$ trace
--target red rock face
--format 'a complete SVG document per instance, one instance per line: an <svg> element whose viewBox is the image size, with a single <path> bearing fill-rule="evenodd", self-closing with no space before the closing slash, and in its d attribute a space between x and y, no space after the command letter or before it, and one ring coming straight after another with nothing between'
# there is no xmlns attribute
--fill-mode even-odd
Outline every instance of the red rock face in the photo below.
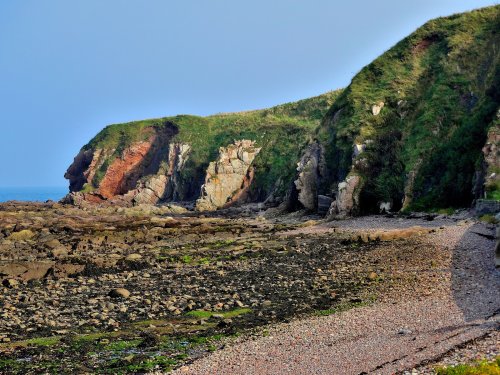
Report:
<svg viewBox="0 0 500 375"><path fill-rule="evenodd" d="M153 142L153 138L147 141L136 143L124 151L121 158L117 157L110 165L106 171L105 175L99 186L99 193L105 198L109 199L117 195L123 194L135 186L137 180L141 177L141 173L137 173L137 169L143 161L150 150Z"/></svg>
<svg viewBox="0 0 500 375"><path fill-rule="evenodd" d="M253 167L250 167L247 174L244 177L242 185L239 191L233 195L230 199L224 206L224 208L227 208L238 203L246 201L250 187L254 178L255 172Z"/></svg>

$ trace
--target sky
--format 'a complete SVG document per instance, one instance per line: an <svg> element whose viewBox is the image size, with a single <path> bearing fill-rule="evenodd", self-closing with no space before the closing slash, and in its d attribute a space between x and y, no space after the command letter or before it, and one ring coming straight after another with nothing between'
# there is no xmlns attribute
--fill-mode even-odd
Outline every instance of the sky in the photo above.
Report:
<svg viewBox="0 0 500 375"><path fill-rule="evenodd" d="M0 0L0 187L25 186L67 186L63 174L81 147L108 124L180 114L206 115L215 113L263 108L312 96L348 85L352 77L364 66L430 19L499 3L491 0L421 0L417 1L383 0L374 1L362 0L337 1L329 0L209 0L43 0Z"/></svg>

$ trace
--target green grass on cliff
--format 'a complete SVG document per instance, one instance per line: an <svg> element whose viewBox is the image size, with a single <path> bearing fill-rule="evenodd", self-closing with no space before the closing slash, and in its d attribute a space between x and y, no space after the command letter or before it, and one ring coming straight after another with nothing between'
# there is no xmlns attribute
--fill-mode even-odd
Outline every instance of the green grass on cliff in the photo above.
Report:
<svg viewBox="0 0 500 375"><path fill-rule="evenodd" d="M487 129L499 105L500 79L499 59L500 53L500 5L430 21L360 71L335 102L319 128L317 136L327 149L327 161L332 175L323 188L327 194L338 181L351 171L353 143L369 142L366 152L357 158L364 160L352 171L366 178L360 200L364 206L375 208L376 202L392 200L396 207L401 204L410 171L416 172L411 208L468 206L472 199L472 182L476 167L482 157L481 149L485 142ZM371 111L372 105L380 102L385 104L378 116L374 116Z"/></svg>
<svg viewBox="0 0 500 375"><path fill-rule="evenodd" d="M83 148L88 149L102 148L115 151L110 154L109 160L120 155L124 148L135 142L148 139L153 133L155 129L173 124L179 129L174 141L188 143L193 147L185 168L182 173L186 184L195 181L202 181L209 162L217 158L219 148L234 142L234 140L247 139L255 140L258 147L263 147L255 160L256 180L252 190L256 196L263 197L275 188L282 193L286 190L295 170L296 163L304 146L309 142L321 120L341 91L337 90L316 97L282 105L267 109L235 113L218 114L206 117L183 115L111 125L105 128ZM106 161L96 174L93 184L97 185L104 174L108 164Z"/></svg>
<svg viewBox="0 0 500 375"><path fill-rule="evenodd" d="M191 143L192 151L182 175L187 188L186 198L195 198L209 162L216 159L219 147L227 145L238 139L253 139L262 150L255 160L256 180L252 187L253 198L262 199L275 189L282 195L289 187L304 146L315 139L324 144L327 172L320 183L320 194L332 195L338 185L349 173L361 175L363 183L359 188L361 213L377 212L378 202L392 201L394 210L400 209L405 198L405 209L422 210L469 206L474 198L473 189L474 177L484 164L482 150L489 127L498 126L496 114L500 106L500 5L429 21L360 71L345 90L332 92L312 98L261 110L222 114L205 117L184 115L107 126L85 148L106 148L110 153L94 179L94 188L98 185L110 160L121 155L122 150L133 142L145 139L160 128L174 125L179 129L174 141ZM486 194L489 198L500 199L500 188L497 183L489 183ZM353 161L353 147L355 143L366 145L366 150ZM378 115L372 114L372 106L381 102L385 104Z"/></svg>

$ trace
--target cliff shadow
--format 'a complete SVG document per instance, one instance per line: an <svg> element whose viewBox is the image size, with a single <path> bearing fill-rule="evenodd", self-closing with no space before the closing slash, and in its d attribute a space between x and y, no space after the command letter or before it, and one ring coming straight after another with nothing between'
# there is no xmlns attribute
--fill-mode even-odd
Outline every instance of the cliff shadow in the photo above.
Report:
<svg viewBox="0 0 500 375"><path fill-rule="evenodd" d="M166 122L155 129L156 134L149 149L146 154L138 164L124 175L118 194L122 195L125 194L129 191L136 188L138 181L145 176L146 176L158 173L162 162L168 162L169 146L172 139L178 132L177 126L170 122Z"/></svg>
<svg viewBox="0 0 500 375"><path fill-rule="evenodd" d="M451 290L454 301L461 311L465 321L472 321L491 317L500 313L500 269L495 268L495 229L483 223L476 223L469 228L460 239L458 243L453 250L451 265Z"/></svg>

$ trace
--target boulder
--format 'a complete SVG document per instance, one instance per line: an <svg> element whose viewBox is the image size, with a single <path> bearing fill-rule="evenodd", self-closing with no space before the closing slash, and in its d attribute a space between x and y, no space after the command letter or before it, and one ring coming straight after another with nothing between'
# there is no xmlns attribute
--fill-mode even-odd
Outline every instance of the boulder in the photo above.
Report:
<svg viewBox="0 0 500 375"><path fill-rule="evenodd" d="M127 298L130 296L130 292L126 289L122 288L114 288L116 289L112 289L109 293L109 296L113 298Z"/></svg>
<svg viewBox="0 0 500 375"><path fill-rule="evenodd" d="M380 101L379 103L372 105L372 106L371 110L373 115L376 116L378 115L384 106L385 104L384 102Z"/></svg>
<svg viewBox="0 0 500 375"><path fill-rule="evenodd" d="M338 190L336 198L332 203L327 216L329 220L343 218L357 214L359 207L359 194L362 183L361 177L357 175L349 175L346 180L338 184Z"/></svg>
<svg viewBox="0 0 500 375"><path fill-rule="evenodd" d="M13 278L20 279L25 281L41 279L48 275L52 268L55 262L13 262L15 263L10 263L0 266L0 278Z"/></svg>

